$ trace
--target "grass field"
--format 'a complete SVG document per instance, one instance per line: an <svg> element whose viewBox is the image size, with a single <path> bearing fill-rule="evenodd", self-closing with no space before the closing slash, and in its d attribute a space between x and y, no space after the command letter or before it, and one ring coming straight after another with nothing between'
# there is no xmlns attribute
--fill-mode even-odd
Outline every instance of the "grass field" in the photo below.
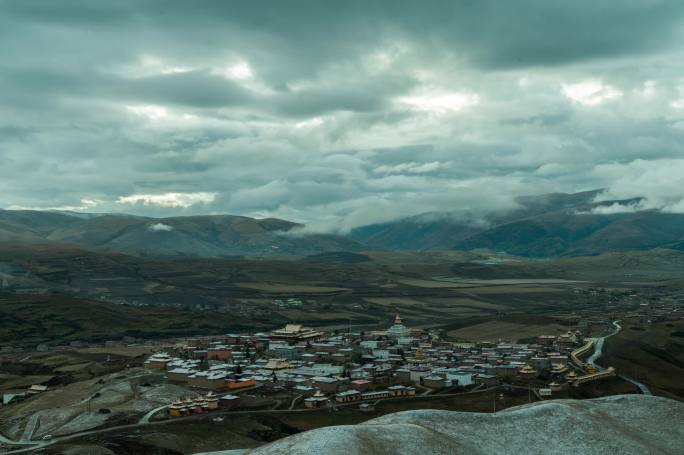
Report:
<svg viewBox="0 0 684 455"><path fill-rule="evenodd" d="M586 304L586 299L573 291L594 286L591 276L638 280L657 277L658 266L663 270L662 279L669 279L680 264L681 254L657 252L544 261L522 260L491 265L477 262L492 255L452 252L443 253L381 252L367 253L371 260L357 263L310 261L305 259L143 258L76 248L57 247L28 249L0 243L2 262L12 273L11 285L0 293L0 344L5 345L33 346L46 341L54 345L72 341L101 341L129 336L143 338L269 330L290 322L301 322L319 326L340 326L346 321L366 327L374 323L384 329L395 313L401 313L413 327L434 327L455 324L454 329L487 321L467 321L482 316L498 318L502 315L548 313L571 310L576 303ZM537 329L504 327L503 333L496 330L479 336L524 337ZM283 308L272 304L273 298L298 297L307 303L302 308ZM618 279L609 287L625 287Z"/></svg>
<svg viewBox="0 0 684 455"><path fill-rule="evenodd" d="M482 294L501 294L505 295L516 294L523 294L546 293L552 294L555 293L560 293L565 291L565 289L557 287L541 286L525 284L526 285L505 285L483 286L471 287L467 289L467 292L477 295Z"/></svg>
<svg viewBox="0 0 684 455"><path fill-rule="evenodd" d="M76 349L76 352L81 354L94 355L98 354L113 355L132 358L150 354L156 351L157 348L150 346L113 346L111 347L99 347Z"/></svg>
<svg viewBox="0 0 684 455"><path fill-rule="evenodd" d="M540 325L515 323L500 321L490 321L458 329L448 331L447 335L454 338L471 341L492 340L496 340L501 339L514 341L518 340L546 334L553 335L566 332L568 329L564 326L556 324Z"/></svg>
<svg viewBox="0 0 684 455"><path fill-rule="evenodd" d="M350 289L338 287L312 286L280 283L246 283L240 282L235 284L245 288L253 289L276 293L300 293L304 294L313 293L325 293L349 291Z"/></svg>
<svg viewBox="0 0 684 455"><path fill-rule="evenodd" d="M465 283L457 283L445 281L441 281L420 279L400 279L396 282L403 284L411 286L426 288L465 288L472 287L472 285Z"/></svg>
<svg viewBox="0 0 684 455"><path fill-rule="evenodd" d="M548 278L500 279L478 279L454 277L435 277L432 279L443 282L466 285L477 286L513 285L536 284L569 284L580 283L583 281Z"/></svg>
<svg viewBox="0 0 684 455"><path fill-rule="evenodd" d="M29 296L23 295L0 294L0 341L1 345L20 346L35 346L46 341L56 345L73 341L103 341L120 338L124 335L151 338L162 338L167 336L192 335L200 333L224 333L229 330L257 329L260 325L256 320L240 325L241 318L234 314L202 312L193 311L189 308L179 309L153 306L139 307L76 299L60 295Z"/></svg>
<svg viewBox="0 0 684 455"><path fill-rule="evenodd" d="M625 323L621 332L615 336L607 339L603 358L598 363L615 366L621 373L638 380L651 387L654 393L676 399L684 400L684 336L684 320L676 323L633 324Z"/></svg>
<svg viewBox="0 0 684 455"><path fill-rule="evenodd" d="M54 377L53 375L24 375L4 374L0 374L0 390L6 390L27 388L34 384L41 384L48 381Z"/></svg>

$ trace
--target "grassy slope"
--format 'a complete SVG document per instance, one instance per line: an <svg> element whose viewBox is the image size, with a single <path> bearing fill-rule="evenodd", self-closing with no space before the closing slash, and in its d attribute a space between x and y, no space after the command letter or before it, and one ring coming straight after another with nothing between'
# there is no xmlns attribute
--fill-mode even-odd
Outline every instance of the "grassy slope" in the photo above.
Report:
<svg viewBox="0 0 684 455"><path fill-rule="evenodd" d="M222 333L232 330L246 329L248 326L229 314L198 313L190 310L148 307L137 307L74 299L60 295L22 296L7 294L0 294L0 318L3 322L0 328L0 341L3 345L28 346L49 340L52 344L80 340L102 341L109 339L118 339L123 335L147 337L161 337L165 336Z"/></svg>
<svg viewBox="0 0 684 455"><path fill-rule="evenodd" d="M617 335L607 339L605 359L601 360L607 365L613 365L622 373L638 380L652 387L655 394L677 399L684 400L684 337L672 335L677 332L684 334L684 322L680 321L673 323L656 323L646 326L636 326L626 323L623 331ZM644 327L646 330L637 330Z"/></svg>

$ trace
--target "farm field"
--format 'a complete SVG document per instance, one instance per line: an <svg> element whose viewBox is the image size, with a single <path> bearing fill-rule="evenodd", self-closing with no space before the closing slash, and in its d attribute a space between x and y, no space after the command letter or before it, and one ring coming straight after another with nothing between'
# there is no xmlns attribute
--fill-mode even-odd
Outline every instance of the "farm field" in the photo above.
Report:
<svg viewBox="0 0 684 455"><path fill-rule="evenodd" d="M336 287L313 286L279 283L234 283L240 286L246 288L275 293L291 294L296 293L306 294L311 293L324 293L348 291L351 289Z"/></svg>
<svg viewBox="0 0 684 455"><path fill-rule="evenodd" d="M454 338L472 341L479 341L490 340L495 341L499 339L510 340L519 340L545 334L554 335L568 331L568 327L556 324L541 325L516 323L500 321L490 321L460 329L447 331L447 335Z"/></svg>
<svg viewBox="0 0 684 455"><path fill-rule="evenodd" d="M319 327L385 327L398 312L414 327L462 330L455 335L472 338L482 329L482 336L490 337L501 328L500 337L525 337L545 327L515 326L478 326L468 332L466 328L512 315L557 314L588 303L581 293L598 286L617 292L633 288L629 283L650 281L648 288L677 286L684 254L662 250L543 261L520 259L483 263L492 254L455 253L366 252L364 262L338 262L335 255L313 261L306 258L149 258L63 246L41 246L33 249L0 242L1 264L11 278L0 293L0 311L4 322L0 328L0 343L33 346L45 341L58 344L76 341L104 341L120 335L148 338L272 329L292 321ZM297 298L302 305L276 304L276 299Z"/></svg>

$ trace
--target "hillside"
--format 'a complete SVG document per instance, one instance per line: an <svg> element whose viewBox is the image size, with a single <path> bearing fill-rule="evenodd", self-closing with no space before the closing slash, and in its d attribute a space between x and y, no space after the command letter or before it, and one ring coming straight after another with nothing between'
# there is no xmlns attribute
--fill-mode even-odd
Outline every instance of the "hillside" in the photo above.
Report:
<svg viewBox="0 0 684 455"><path fill-rule="evenodd" d="M23 240L28 241L39 240L47 236L54 230L60 228L66 228L79 223L79 219L75 217L59 213L51 212L12 210L0 210L0 241L15 240Z"/></svg>
<svg viewBox="0 0 684 455"><path fill-rule="evenodd" d="M326 427L294 435L243 453L247 455L304 454L316 453L353 455L416 454L460 454L467 455L504 454L595 454L599 453L632 454L679 454L684 437L684 403L663 398L638 395L624 395L584 401L559 400L516 407L495 413L475 413L429 410L415 410L386 415L359 425ZM212 452L213 455L238 453L234 451Z"/></svg>
<svg viewBox="0 0 684 455"><path fill-rule="evenodd" d="M333 251L355 251L361 249L361 245L344 237L332 235L299 235L294 231L300 224L278 219L255 219L247 217L226 215L159 218L140 217L120 214L108 214L86 217L65 213L34 211L20 211L0 210L0 240L49 241L82 245L137 255L162 256L204 256L299 255L307 255Z"/></svg>
<svg viewBox="0 0 684 455"><path fill-rule="evenodd" d="M450 212L427 214L378 225L366 226L352 231L351 238L374 247L404 250L422 250L457 249L462 250L485 249L500 251L519 256L542 257L592 255L610 251L644 250L659 247L681 247L684 236L684 214L667 213L651 210L633 212L601 214L601 208L615 204L630 205L636 200L593 202L597 191L572 194L552 194L518 199L519 208L505 213L493 213L482 216L480 220L465 221L462 215Z"/></svg>
<svg viewBox="0 0 684 455"><path fill-rule="evenodd" d="M134 306L71 298L60 294L33 295L29 296L11 294L0 292L0 316L3 322L0 332L0 345L7 346L33 347L38 344L47 342L54 345L78 341L103 342L110 339L118 339L124 336L131 336L149 338L159 338L171 336L187 336L199 333L220 333L230 330L238 331L252 329L262 326L257 322L234 314L201 312L180 308L168 308L161 306Z"/></svg>
<svg viewBox="0 0 684 455"><path fill-rule="evenodd" d="M483 225L469 224L447 214L425 214L386 223L365 226L354 229L350 234L351 238L373 247L395 250L416 250L420 251L456 249L460 242L483 231Z"/></svg>
<svg viewBox="0 0 684 455"><path fill-rule="evenodd" d="M212 257L249 256L313 256L321 254L370 250L421 251L473 250L484 249L518 256L538 258L597 255L605 252L647 250L657 248L684 249L684 214L668 213L652 210L614 212L616 205L628 207L637 199L595 202L600 190L571 194L557 193L517 198L516 209L480 214L464 211L432 212L380 224L358 227L345 236L325 234L305 234L298 232L302 225L289 221L271 218L261 219L230 215L192 216L157 218L134 216L123 214L82 214L66 212L0 210L0 241L69 243L141 256L189 256Z"/></svg>
<svg viewBox="0 0 684 455"><path fill-rule="evenodd" d="M455 248L468 250L478 248L485 248L521 256L538 257L590 255L611 251L644 250L668 245L684 237L684 214L668 214L653 211L610 215L576 214L571 211L558 211L499 225L474 235L458 243Z"/></svg>

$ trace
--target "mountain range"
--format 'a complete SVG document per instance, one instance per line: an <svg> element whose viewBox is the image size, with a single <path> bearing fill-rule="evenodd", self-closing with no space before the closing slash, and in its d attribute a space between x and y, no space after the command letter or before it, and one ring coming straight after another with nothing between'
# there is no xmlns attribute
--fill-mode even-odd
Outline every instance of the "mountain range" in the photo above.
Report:
<svg viewBox="0 0 684 455"><path fill-rule="evenodd" d="M387 223L361 227L352 231L349 237L370 247L397 250L462 250L485 249L526 257L549 257L591 255L611 251L643 250L659 247L667 247L681 250L684 246L684 214L666 213L656 210L634 210L639 199L595 201L601 190L570 194L558 193L518 198L519 208L505 212L487 214L477 219L454 212L428 213Z"/></svg>
<svg viewBox="0 0 684 455"><path fill-rule="evenodd" d="M0 210L0 241L49 242L68 243L144 256L253 256L278 254L287 255L310 255L333 251L357 251L364 248L361 244L342 236L319 234L300 235L296 230L303 225L283 220L270 218L260 219L230 215L153 218L116 214L105 214L93 216L61 212Z"/></svg>
<svg viewBox="0 0 684 455"><path fill-rule="evenodd" d="M308 234L301 231L302 224L274 218L258 219L241 216L223 215L156 218L117 214L89 214L68 212L17 210L0 210L0 241L47 242L69 243L144 256L252 256L293 255L304 256L335 252L357 252L365 250L398 250L421 251L470 250L484 249L524 257L553 257L591 255L612 251L644 250L660 247L684 250L684 214L666 213L656 210L636 210L639 199L596 201L601 189L573 194L558 193L517 198L518 208L475 216L458 211L430 212L386 223L363 226L352 230L348 235Z"/></svg>

